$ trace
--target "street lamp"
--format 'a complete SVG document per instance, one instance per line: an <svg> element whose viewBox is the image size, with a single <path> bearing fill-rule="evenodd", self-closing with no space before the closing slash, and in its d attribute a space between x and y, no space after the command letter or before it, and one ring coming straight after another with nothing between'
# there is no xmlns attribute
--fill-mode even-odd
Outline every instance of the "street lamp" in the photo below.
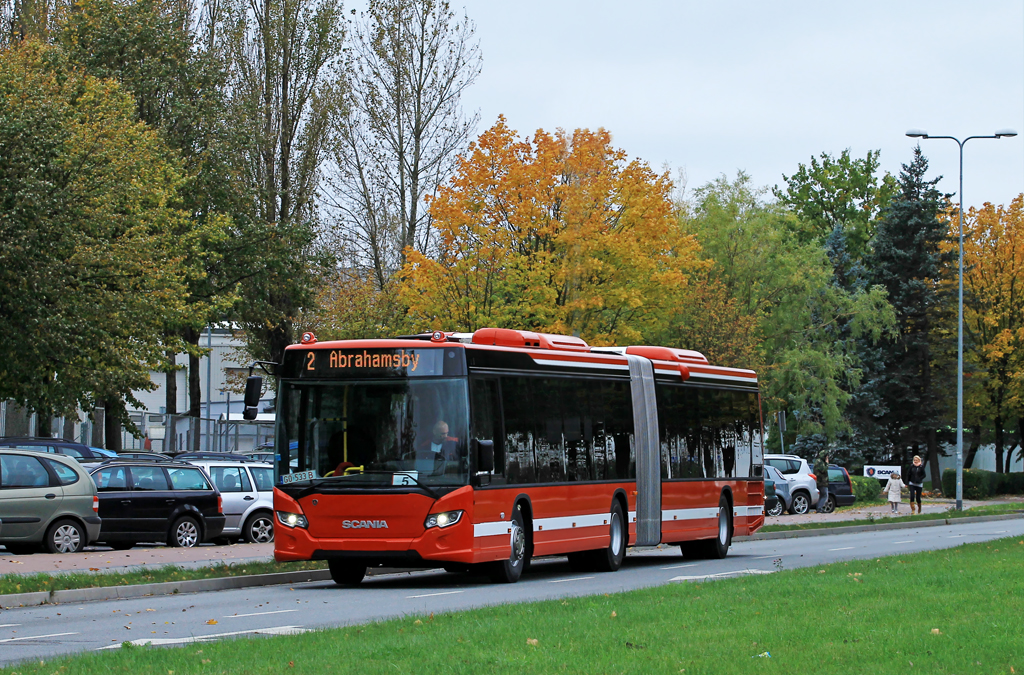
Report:
<svg viewBox="0 0 1024 675"><path fill-rule="evenodd" d="M992 135L967 137L963 141L951 136L936 136L917 129L912 129L906 132L907 137L926 139L947 139L955 141L959 147L959 263L958 336L957 402L956 477L956 509L962 512L963 432L963 261L964 256L963 239L963 148L967 141L974 139L996 139L1016 136L1017 132L1010 129L999 130ZM932 476L933 484L940 477Z"/></svg>

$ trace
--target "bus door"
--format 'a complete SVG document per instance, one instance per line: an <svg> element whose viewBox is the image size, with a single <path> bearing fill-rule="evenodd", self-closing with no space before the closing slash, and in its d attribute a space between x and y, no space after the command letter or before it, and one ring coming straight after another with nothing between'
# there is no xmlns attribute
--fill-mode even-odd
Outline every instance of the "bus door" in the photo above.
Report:
<svg viewBox="0 0 1024 675"><path fill-rule="evenodd" d="M659 430L654 383L653 364L648 358L626 354L630 372L636 447L636 546L655 545L661 542L661 473L659 455Z"/></svg>

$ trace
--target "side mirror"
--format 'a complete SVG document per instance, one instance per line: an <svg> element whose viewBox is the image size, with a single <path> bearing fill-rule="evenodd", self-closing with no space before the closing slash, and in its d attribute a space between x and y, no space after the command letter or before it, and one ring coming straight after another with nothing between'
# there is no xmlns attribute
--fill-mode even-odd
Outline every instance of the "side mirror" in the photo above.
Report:
<svg viewBox="0 0 1024 675"><path fill-rule="evenodd" d="M246 420L256 420L258 412L258 407L262 393L263 384L260 376L251 375L247 378L244 399L244 407L243 418Z"/></svg>
<svg viewBox="0 0 1024 675"><path fill-rule="evenodd" d="M494 444L492 440L483 440L473 439L473 446L477 464L477 471L491 473L494 469Z"/></svg>

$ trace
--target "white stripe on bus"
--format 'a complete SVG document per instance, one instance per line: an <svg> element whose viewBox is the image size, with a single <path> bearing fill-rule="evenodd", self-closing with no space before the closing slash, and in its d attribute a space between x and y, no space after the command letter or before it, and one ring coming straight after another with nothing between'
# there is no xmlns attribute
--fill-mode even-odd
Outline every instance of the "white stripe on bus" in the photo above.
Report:
<svg viewBox="0 0 1024 675"><path fill-rule="evenodd" d="M628 365L622 364L599 363L582 361L573 361L546 359L541 358L531 355L535 362L542 365L551 366L574 367L600 369L611 369L628 371Z"/></svg>
<svg viewBox="0 0 1024 675"><path fill-rule="evenodd" d="M539 518L533 521L533 532L570 530L576 528L590 527L607 525L609 514L604 512L596 514L586 514L561 517ZM662 522L709 519L718 517L718 508L698 508L667 510L662 510ZM507 521L474 523L474 537L505 535L509 533L511 522ZM734 515L760 515L763 511L763 506L739 506L734 508ZM635 522L636 512L632 511L628 515L630 522Z"/></svg>
<svg viewBox="0 0 1024 675"><path fill-rule="evenodd" d="M691 371L690 376L691 378L701 378L749 383L755 383L757 382L756 378L705 373Z"/></svg>

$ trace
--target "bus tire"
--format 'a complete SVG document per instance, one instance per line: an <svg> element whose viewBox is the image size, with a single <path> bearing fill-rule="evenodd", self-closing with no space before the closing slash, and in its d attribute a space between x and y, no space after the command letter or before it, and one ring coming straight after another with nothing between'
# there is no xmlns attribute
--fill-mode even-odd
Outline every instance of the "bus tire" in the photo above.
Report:
<svg viewBox="0 0 1024 675"><path fill-rule="evenodd" d="M705 541L706 557L713 559L721 559L726 557L730 548L733 529L730 504L726 496L722 495L719 506L717 524L717 536L712 539Z"/></svg>
<svg viewBox="0 0 1024 675"><path fill-rule="evenodd" d="M605 549L594 551L593 556L594 568L601 572L614 572L620 568L625 558L628 536L621 504L616 500L613 504L610 515L609 522L610 541L609 546Z"/></svg>
<svg viewBox="0 0 1024 675"><path fill-rule="evenodd" d="M364 565L359 565L350 561L338 559L329 559L328 564L331 577L336 584L346 586L354 586L359 585L365 576L367 567Z"/></svg>
<svg viewBox="0 0 1024 675"><path fill-rule="evenodd" d="M508 559L495 562L490 564L490 578L495 583L515 583L521 577L526 561L526 550L527 546L526 539L525 522L520 505L517 504L512 513L511 523L510 544L511 551Z"/></svg>

